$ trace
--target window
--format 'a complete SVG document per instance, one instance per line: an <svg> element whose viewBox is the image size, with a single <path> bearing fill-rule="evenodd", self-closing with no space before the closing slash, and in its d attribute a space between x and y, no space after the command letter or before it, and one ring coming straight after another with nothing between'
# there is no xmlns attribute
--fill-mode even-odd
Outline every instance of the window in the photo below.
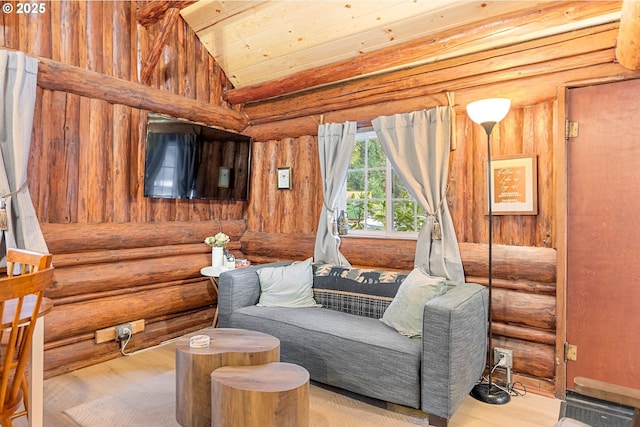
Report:
<svg viewBox="0 0 640 427"><path fill-rule="evenodd" d="M178 148L176 139L172 139L166 144L161 163L159 166L157 174L153 180L151 185L152 189L152 193L158 197L173 197L177 196L176 191L177 186L175 182L178 178L177 167Z"/></svg>
<svg viewBox="0 0 640 427"><path fill-rule="evenodd" d="M417 235L425 221L425 213L408 192L404 185L391 166L383 151L375 132L371 128L358 130L351 161L348 171L343 209L347 212L349 227L349 233L355 234L378 235L400 237L413 237Z"/></svg>

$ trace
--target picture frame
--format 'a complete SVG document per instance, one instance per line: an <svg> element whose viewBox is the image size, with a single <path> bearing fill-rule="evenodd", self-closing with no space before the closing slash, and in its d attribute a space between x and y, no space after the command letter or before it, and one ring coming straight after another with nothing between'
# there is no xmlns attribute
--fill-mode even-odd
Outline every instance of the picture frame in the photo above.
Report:
<svg viewBox="0 0 640 427"><path fill-rule="evenodd" d="M220 167L219 170L219 174L218 187L225 188L229 188L230 184L231 169L227 167Z"/></svg>
<svg viewBox="0 0 640 427"><path fill-rule="evenodd" d="M533 155L517 155L519 156L500 157L492 159L490 169L492 181L491 201L492 215L537 215L538 211L537 200L537 156Z"/></svg>
<svg viewBox="0 0 640 427"><path fill-rule="evenodd" d="M277 169L277 189L291 189L291 167L283 167Z"/></svg>

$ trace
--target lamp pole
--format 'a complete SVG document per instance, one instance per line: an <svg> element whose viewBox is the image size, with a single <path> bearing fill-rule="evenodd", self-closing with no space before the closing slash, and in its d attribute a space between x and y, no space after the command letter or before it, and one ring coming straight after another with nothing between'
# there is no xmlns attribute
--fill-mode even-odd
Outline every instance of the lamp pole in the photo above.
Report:
<svg viewBox="0 0 640 427"><path fill-rule="evenodd" d="M473 102L467 106L467 111L471 119L482 126L487 136L487 181L488 221L488 300L488 337L489 363L488 382L480 382L471 390L471 396L480 401L490 404L504 404L510 402L510 394L505 390L492 383L493 359L492 330L492 255L493 233L492 192L491 155L491 134L495 125L507 115L510 105L510 100L497 98Z"/></svg>

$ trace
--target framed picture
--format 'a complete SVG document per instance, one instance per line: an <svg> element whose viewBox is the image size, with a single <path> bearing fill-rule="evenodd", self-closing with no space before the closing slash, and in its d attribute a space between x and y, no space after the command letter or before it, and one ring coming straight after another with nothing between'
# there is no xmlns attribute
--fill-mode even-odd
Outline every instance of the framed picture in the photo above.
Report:
<svg viewBox="0 0 640 427"><path fill-rule="evenodd" d="M490 169L492 181L491 198L492 213L496 215L537 215L538 211L537 202L537 158L534 154L529 156L521 156L503 157L492 159Z"/></svg>
<svg viewBox="0 0 640 427"><path fill-rule="evenodd" d="M229 188L230 182L230 176L231 172L230 168L224 167L220 167L219 170L219 174L218 187L227 188Z"/></svg>
<svg viewBox="0 0 640 427"><path fill-rule="evenodd" d="M277 189L291 189L291 167L285 167L283 168L277 168Z"/></svg>

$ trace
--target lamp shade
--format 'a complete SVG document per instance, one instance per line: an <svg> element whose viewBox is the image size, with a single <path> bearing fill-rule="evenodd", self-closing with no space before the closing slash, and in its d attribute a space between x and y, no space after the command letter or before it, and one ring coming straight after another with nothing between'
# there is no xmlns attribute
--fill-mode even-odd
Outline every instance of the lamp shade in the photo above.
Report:
<svg viewBox="0 0 640 427"><path fill-rule="evenodd" d="M466 108L468 114L472 121L478 124L489 123L496 123L502 120L507 114L510 108L511 100L504 98L491 98L476 101L469 103Z"/></svg>

